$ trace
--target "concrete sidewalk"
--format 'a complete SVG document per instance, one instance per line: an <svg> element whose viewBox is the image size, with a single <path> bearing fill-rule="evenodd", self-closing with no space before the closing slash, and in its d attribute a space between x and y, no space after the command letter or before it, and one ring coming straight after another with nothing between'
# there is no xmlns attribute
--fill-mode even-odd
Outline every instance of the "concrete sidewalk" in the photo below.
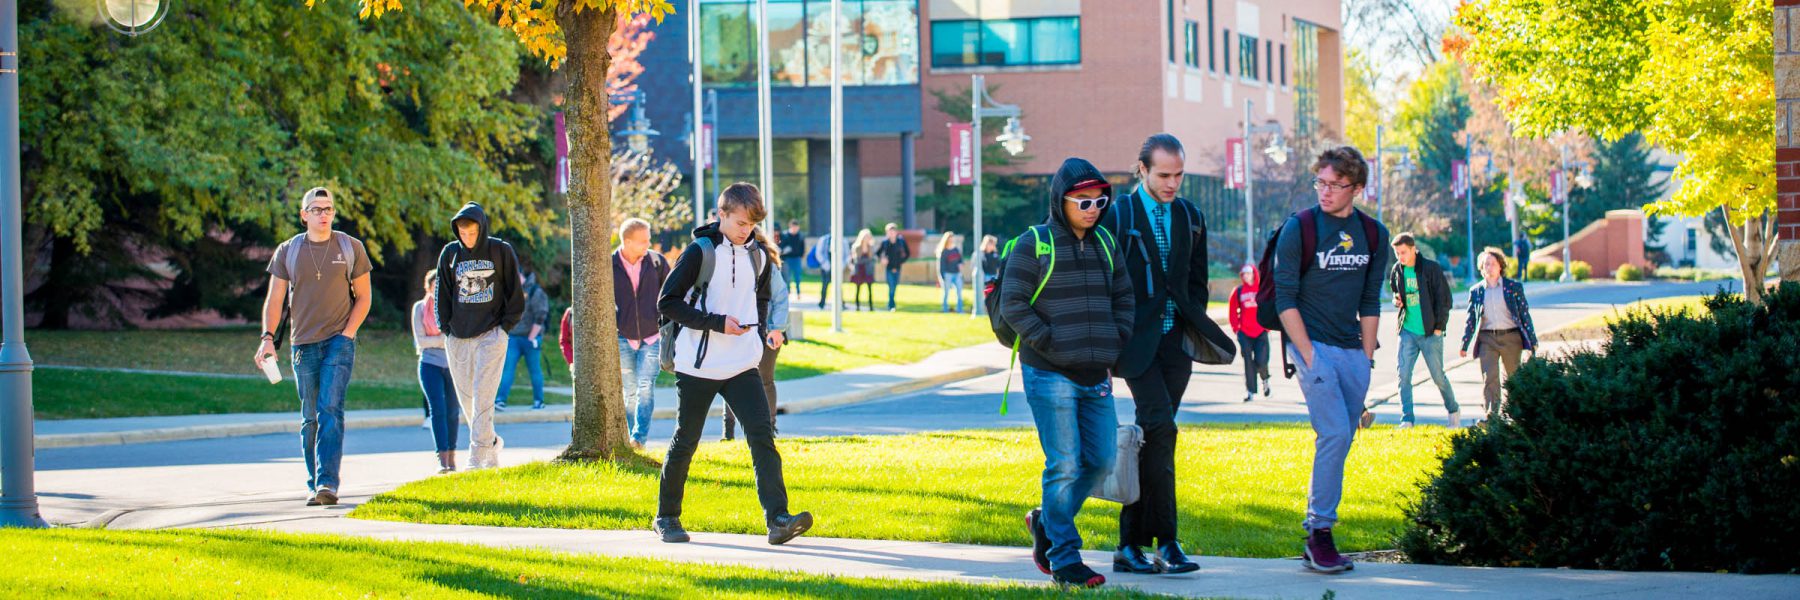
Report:
<svg viewBox="0 0 1800 600"><path fill-rule="evenodd" d="M991 343L939 352L919 362L905 365L874 365L802 379L778 382L781 413L801 413L899 395L978 377L1005 369L1008 356ZM298 412L165 416L95 419L43 420L36 423L36 447L41 449L141 443L299 432L300 423ZM346 410L346 428L354 429L420 426L422 419L421 409ZM567 404L550 405L540 410L530 410L528 405L514 404L508 411L496 413L496 424L571 421L574 407ZM674 388L658 388L655 393L661 400L653 418L673 419L676 392ZM569 388L546 389L560 394L573 394ZM714 404L712 415L722 413L722 404Z"/></svg>
<svg viewBox="0 0 1800 600"><path fill-rule="evenodd" d="M762 536L696 532L692 543L661 544L650 531L603 531L431 525L335 518L312 508L310 517L297 514L289 519L233 526L298 533L347 535L387 540L468 543L498 547L545 549L576 554L637 557L693 563L724 564L826 575L899 579L1049 585L1049 578L1032 567L1029 548L918 542L801 537L783 546L770 546ZM1179 596L1243 598L1319 598L1332 591L1338 599L1504 598L1508 599L1613 598L1688 600L1695 598L1727 598L1738 600L1792 598L1800 593L1800 576L1782 575L1755 576L1705 573L1645 573L1554 569L1478 568L1362 562L1352 571L1338 576L1307 572L1296 559L1259 559L1196 557L1203 570L1179 576L1117 574L1110 571L1110 552L1086 551L1083 558L1108 576L1108 585Z"/></svg>

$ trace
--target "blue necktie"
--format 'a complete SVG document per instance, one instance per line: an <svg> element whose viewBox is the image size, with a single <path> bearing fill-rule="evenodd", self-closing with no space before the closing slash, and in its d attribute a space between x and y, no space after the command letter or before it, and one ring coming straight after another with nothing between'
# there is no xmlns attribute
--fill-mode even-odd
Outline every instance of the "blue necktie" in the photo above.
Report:
<svg viewBox="0 0 1800 600"><path fill-rule="evenodd" d="M1168 213L1167 204L1160 202L1153 202L1152 212L1155 218L1153 229L1158 248L1162 271L1166 275L1168 271L1169 242L1168 227ZM1162 325L1161 332L1165 334L1171 330L1174 324L1173 317L1175 307L1172 298L1169 294L1162 317Z"/></svg>

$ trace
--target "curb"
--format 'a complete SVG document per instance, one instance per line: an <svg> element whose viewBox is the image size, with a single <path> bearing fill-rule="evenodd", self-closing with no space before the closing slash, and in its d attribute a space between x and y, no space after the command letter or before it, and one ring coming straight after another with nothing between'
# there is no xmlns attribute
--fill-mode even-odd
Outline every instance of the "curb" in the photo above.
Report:
<svg viewBox="0 0 1800 600"><path fill-rule="evenodd" d="M132 444L297 433L302 425L297 418L276 421L147 429L126 431L39 435L35 439L35 449L45 449ZM998 369L987 367L967 367L933 376L868 387L779 405L779 413L793 414L864 402L887 396L907 393L996 373ZM540 410L519 409L495 413L495 424L566 422L572 421L573 409L569 404ZM416 427L422 422L418 415L347 418L345 429L362 429ZM660 408L653 412L653 418L670 419L675 417L676 409ZM715 403L708 417L717 417L723 414L723 407Z"/></svg>

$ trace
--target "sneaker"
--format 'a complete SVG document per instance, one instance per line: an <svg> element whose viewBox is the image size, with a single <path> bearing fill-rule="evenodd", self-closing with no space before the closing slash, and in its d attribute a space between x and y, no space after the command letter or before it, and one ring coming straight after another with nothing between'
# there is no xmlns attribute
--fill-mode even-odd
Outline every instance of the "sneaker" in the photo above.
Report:
<svg viewBox="0 0 1800 600"><path fill-rule="evenodd" d="M813 518L811 514L804 511L794 515L779 516L772 519L768 525L768 543L772 545L781 545L806 532L813 524Z"/></svg>
<svg viewBox="0 0 1800 600"><path fill-rule="evenodd" d="M1448 414L1448 428L1453 429L1457 429L1461 427L1460 412L1452 412Z"/></svg>
<svg viewBox="0 0 1800 600"><path fill-rule="evenodd" d="M1323 573L1337 573L1354 569L1353 562L1340 554L1335 546L1330 528L1312 530L1306 539L1303 555L1303 564L1306 568Z"/></svg>
<svg viewBox="0 0 1800 600"><path fill-rule="evenodd" d="M1262 377L1261 380L1263 395L1269 398L1272 394L1272 389L1270 386L1270 378L1266 377Z"/></svg>
<svg viewBox="0 0 1800 600"><path fill-rule="evenodd" d="M1032 558L1035 566L1046 575L1053 575L1047 555L1051 545L1041 522L1041 508L1034 508L1026 514L1026 524L1033 539Z"/></svg>
<svg viewBox="0 0 1800 600"><path fill-rule="evenodd" d="M1404 421L1397 425L1396 429L1408 429L1414 426L1414 423L1410 422L1404 422Z"/></svg>
<svg viewBox="0 0 1800 600"><path fill-rule="evenodd" d="M1376 417L1372 412L1365 409L1359 420L1360 428L1366 429L1371 427Z"/></svg>
<svg viewBox="0 0 1800 600"><path fill-rule="evenodd" d="M536 402L531 406L531 410L541 410L545 408L545 404L542 402Z"/></svg>
<svg viewBox="0 0 1800 600"><path fill-rule="evenodd" d="M502 412L506 411L508 407L507 403L503 402L496 402L494 406L494 410L498 412Z"/></svg>
<svg viewBox="0 0 1800 600"><path fill-rule="evenodd" d="M1242 402L1251 402L1255 396L1255 392L1247 392L1246 396Z"/></svg>
<svg viewBox="0 0 1800 600"><path fill-rule="evenodd" d="M664 543L684 543L689 541L690 537L681 524L678 518L672 517L658 517L653 522L653 531L658 534Z"/></svg>
<svg viewBox="0 0 1800 600"><path fill-rule="evenodd" d="M338 498L333 489L329 487L322 486L318 487L312 499L308 501L308 506L315 506L322 505L329 506L338 504Z"/></svg>
<svg viewBox="0 0 1800 600"><path fill-rule="evenodd" d="M430 419L426 418L422 423L421 428L428 431L432 429L432 423Z"/></svg>
<svg viewBox="0 0 1800 600"><path fill-rule="evenodd" d="M1083 563L1076 563L1056 570L1052 573L1053 581L1061 587L1070 587L1093 588L1104 584L1106 580L1104 576L1088 567Z"/></svg>

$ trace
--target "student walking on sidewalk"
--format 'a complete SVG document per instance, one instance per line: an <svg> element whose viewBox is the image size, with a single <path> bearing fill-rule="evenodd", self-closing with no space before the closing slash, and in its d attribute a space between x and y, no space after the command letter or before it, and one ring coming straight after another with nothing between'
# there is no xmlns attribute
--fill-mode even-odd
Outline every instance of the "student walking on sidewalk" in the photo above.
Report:
<svg viewBox="0 0 1800 600"><path fill-rule="evenodd" d="M900 233L898 226L892 222L885 225L885 237L875 253L884 260L886 279L889 295L887 309L891 312L896 310L896 293L904 263L911 258L912 254L909 244Z"/></svg>
<svg viewBox="0 0 1800 600"><path fill-rule="evenodd" d="M1535 354L1538 344L1522 282L1504 277L1506 258L1497 248L1487 248L1478 256L1477 265L1484 279L1471 288L1465 330L1459 355L1469 357L1471 341L1484 378L1484 418L1492 418L1500 413L1502 398L1502 366L1507 379L1518 369L1523 351L1530 350Z"/></svg>
<svg viewBox="0 0 1800 600"><path fill-rule="evenodd" d="M801 287L804 271L804 257L806 253L805 237L801 232L802 225L798 219L788 221L788 230L778 236L779 253L784 270L786 284L783 288L785 293L789 288L797 301L802 293Z"/></svg>
<svg viewBox="0 0 1800 600"><path fill-rule="evenodd" d="M1126 381L1135 404L1135 420L1145 436L1139 455L1139 501L1122 507L1119 521L1120 543L1112 564L1115 572L1142 573L1188 573L1201 568L1185 555L1178 539L1175 453L1178 433L1175 418L1193 371L1193 363L1228 364L1236 350L1221 329L1205 313L1208 297L1208 236L1204 217L1195 205L1177 195L1184 176L1185 153L1177 138L1164 132L1145 139L1133 167L1140 184L1109 208L1106 225L1121 238L1122 269L1130 278L1135 308L1133 327L1114 373Z"/></svg>
<svg viewBox="0 0 1800 600"><path fill-rule="evenodd" d="M435 292L437 288L437 270L428 271L424 283L424 298L413 305L411 323L415 350L418 356L418 377L422 391L426 397L430 415L428 423L433 434L440 474L455 471L455 453L461 411L455 401L455 389L444 347L444 336L438 323L435 308Z"/></svg>
<svg viewBox="0 0 1800 600"><path fill-rule="evenodd" d="M440 275L436 293L437 319L445 335L445 348L460 408L470 427L470 469L498 467L503 441L494 431L494 404L508 347L508 332L519 324L526 309L516 253L507 242L489 236L489 220L479 203L469 202L453 217L452 224L458 239L445 245L436 264Z"/></svg>
<svg viewBox="0 0 1800 600"><path fill-rule="evenodd" d="M253 357L260 370L265 361L273 361L278 338L275 332L285 319L291 344L291 358L302 414L301 443L308 476L309 506L337 504L343 447L345 396L355 361L355 339L371 307L370 262L362 242L332 228L335 212L333 195L323 187L310 189L302 197L300 216L307 230L278 246L266 270L271 276L263 310L261 344Z"/></svg>
<svg viewBox="0 0 1800 600"><path fill-rule="evenodd" d="M951 232L945 232L941 237L938 249L938 266L941 291L941 312L950 312L948 300L953 290L956 298L956 312L960 313L964 310L962 265L964 260L960 244L960 237Z"/></svg>
<svg viewBox="0 0 1800 600"><path fill-rule="evenodd" d="M1443 359L1443 341L1452 305L1451 289L1442 269L1436 262L1420 256L1413 234L1403 232L1394 236L1391 244L1396 261L1388 277L1388 285L1399 313L1399 346L1397 360L1399 391L1403 414L1399 428L1409 428L1415 424L1413 396L1413 369L1422 355L1433 382L1439 390L1448 414L1449 428L1460 428L1460 408L1444 370ZM1362 427L1368 427L1374 420L1374 412L1365 412L1361 419Z"/></svg>
<svg viewBox="0 0 1800 600"><path fill-rule="evenodd" d="M612 254L613 280L623 396L631 442L634 448L642 449L647 442L654 409L654 382L660 370L659 361L662 341L659 333L657 303L670 271L666 258L650 248L650 224L645 220L633 218L625 220L619 229L620 248Z"/></svg>
<svg viewBox="0 0 1800 600"><path fill-rule="evenodd" d="M868 293L868 309L873 312L873 288L876 257L872 234L868 229L864 229L859 234L849 253L851 274L849 280L855 292L853 298L852 307L862 311L862 300L865 289Z"/></svg>
<svg viewBox="0 0 1800 600"><path fill-rule="evenodd" d="M1367 184L1368 168L1363 156L1354 147L1342 146L1324 151L1313 164L1318 204L1287 218L1277 237L1274 266L1275 304L1286 343L1284 350L1295 370L1316 436L1306 520L1302 525L1308 533L1303 550L1303 564L1313 570L1332 573L1353 569L1353 562L1339 553L1332 537L1343 489L1344 466L1364 407L1376 348L1380 311L1380 292L1388 261L1386 229L1352 205Z"/></svg>
<svg viewBox="0 0 1800 600"><path fill-rule="evenodd" d="M1245 265L1240 271L1241 284L1232 290L1228 303L1228 321L1236 335L1243 362L1246 391L1244 402L1251 402L1258 390L1258 381L1260 378L1262 394L1268 398L1272 393L1269 370L1269 337L1266 330L1258 323L1258 306L1256 296L1260 288L1255 265Z"/></svg>
<svg viewBox="0 0 1800 600"><path fill-rule="evenodd" d="M720 395L741 420L754 467L757 495L764 512L769 544L783 544L812 527L811 513L790 514L780 457L776 447L758 367L765 345L780 343L780 336L768 336L768 314L772 291L772 257L763 243L753 237L755 226L766 216L761 193L754 185L739 182L721 192L713 222L694 230L695 240L681 254L661 292L658 308L664 318L679 326L672 359L678 390L677 426L661 474L658 511L652 527L664 542L677 543L690 540L680 521L687 474L713 400Z"/></svg>
<svg viewBox="0 0 1800 600"><path fill-rule="evenodd" d="M503 412L507 407L507 399L511 390L518 362L523 359L531 381L533 397L532 410L541 410L544 406L544 375L541 358L541 342L549 312L548 296L537 283L536 274L522 274L520 279L525 299L525 311L519 322L508 331L508 342L494 409Z"/></svg>
<svg viewBox="0 0 1800 600"><path fill-rule="evenodd" d="M1033 559L1037 567L1061 585L1095 587L1106 579L1081 561L1082 538L1073 521L1096 483L1110 473L1115 461L1117 424L1110 373L1132 331L1135 306L1131 279L1126 276L1114 237L1100 225L1108 210L1110 186L1098 169L1084 159L1069 158L1052 178L1048 220L1020 237L1006 263L999 291L999 310L1005 323L1017 333L1024 388L1045 458L1040 507L1029 512L1026 521L1034 540Z"/></svg>

